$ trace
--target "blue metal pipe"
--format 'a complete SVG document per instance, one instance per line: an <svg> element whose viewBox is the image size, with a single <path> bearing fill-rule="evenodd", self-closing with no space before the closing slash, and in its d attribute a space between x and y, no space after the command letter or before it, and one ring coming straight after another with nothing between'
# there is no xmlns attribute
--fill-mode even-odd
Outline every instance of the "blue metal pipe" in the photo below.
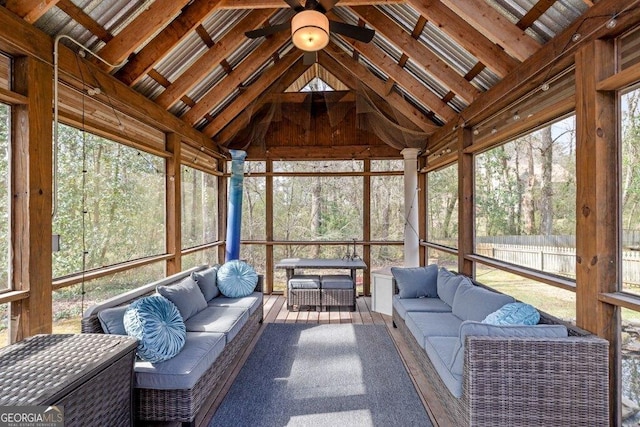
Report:
<svg viewBox="0 0 640 427"><path fill-rule="evenodd" d="M229 187L228 207L227 216L227 233L226 240L225 261L238 260L240 253L241 226L242 218L243 179L244 173L244 160L247 154L244 150L230 150L232 158L231 175Z"/></svg>

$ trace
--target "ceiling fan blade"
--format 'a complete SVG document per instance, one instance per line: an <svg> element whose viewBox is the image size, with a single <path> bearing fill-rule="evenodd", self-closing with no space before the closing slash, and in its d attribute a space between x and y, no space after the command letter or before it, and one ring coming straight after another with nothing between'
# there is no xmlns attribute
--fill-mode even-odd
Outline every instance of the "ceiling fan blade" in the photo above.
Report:
<svg viewBox="0 0 640 427"><path fill-rule="evenodd" d="M316 61L317 63L317 52L315 51L313 52L304 52L303 59L303 64L306 65L313 65Z"/></svg>
<svg viewBox="0 0 640 427"><path fill-rule="evenodd" d="M373 38L375 34L374 30L366 28L334 21L329 21L329 27L331 32L334 32L359 41L366 43L370 42Z"/></svg>
<svg viewBox="0 0 640 427"><path fill-rule="evenodd" d="M249 31L245 32L245 35L249 38L258 38L264 36L270 35L282 31L289 30L291 25L289 21L284 23L278 24L266 27L264 27Z"/></svg>
<svg viewBox="0 0 640 427"><path fill-rule="evenodd" d="M297 12L298 12L305 9L304 8L300 3L298 0L284 0L289 6Z"/></svg>
<svg viewBox="0 0 640 427"><path fill-rule="evenodd" d="M339 0L318 0L318 2L323 10L322 9L323 14L331 10Z"/></svg>

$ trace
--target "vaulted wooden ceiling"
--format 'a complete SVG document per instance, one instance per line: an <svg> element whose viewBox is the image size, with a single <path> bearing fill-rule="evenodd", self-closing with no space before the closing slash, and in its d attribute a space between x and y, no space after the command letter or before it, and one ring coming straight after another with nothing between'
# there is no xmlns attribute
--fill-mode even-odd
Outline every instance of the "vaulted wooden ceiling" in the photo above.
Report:
<svg viewBox="0 0 640 427"><path fill-rule="evenodd" d="M288 21L294 12L284 0L6 0L0 4L24 20L52 36L69 35L115 67L96 60L95 64L219 144L234 135L239 115L259 99L274 91L282 92L302 76L311 79L310 66L303 63L302 52L295 48L287 31L252 41L244 35L245 31ZM580 20L582 29L601 28L609 17L601 16L597 23L585 24L591 8L600 6L603 11L615 10L615 0L475 0L341 0L332 7L333 1L321 1L329 10L327 14L331 20L374 28L377 34L368 45L332 34L330 45L318 54L317 64L349 88L362 85L388 102L389 106L408 123L428 135L456 125L471 104L477 110L493 100L485 93L499 85L501 93L508 93L510 85L518 86L534 72L526 63L537 54L539 68L546 58L558 58L557 53L566 47L554 45L554 39Z"/></svg>

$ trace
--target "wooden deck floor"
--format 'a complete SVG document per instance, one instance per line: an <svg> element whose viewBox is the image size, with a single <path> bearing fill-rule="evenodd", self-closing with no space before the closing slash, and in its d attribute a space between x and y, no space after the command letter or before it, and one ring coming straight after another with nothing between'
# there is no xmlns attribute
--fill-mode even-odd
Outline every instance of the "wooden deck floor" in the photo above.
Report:
<svg viewBox="0 0 640 427"><path fill-rule="evenodd" d="M391 317L371 310L371 297L357 297L356 311L352 312L347 308L334 307L327 311L320 312L307 310L295 311L288 311L285 297L281 295L264 295L264 324L273 323L316 323L320 324L329 323L380 324L386 325L420 397L432 420L434 419L427 397L430 393L429 385L418 364L399 332L393 327ZM261 328L252 343L237 364L233 372L227 379L222 393L210 409L205 420L210 420L254 346L262 332ZM433 407L438 412L441 408ZM205 422L202 426L208 426Z"/></svg>

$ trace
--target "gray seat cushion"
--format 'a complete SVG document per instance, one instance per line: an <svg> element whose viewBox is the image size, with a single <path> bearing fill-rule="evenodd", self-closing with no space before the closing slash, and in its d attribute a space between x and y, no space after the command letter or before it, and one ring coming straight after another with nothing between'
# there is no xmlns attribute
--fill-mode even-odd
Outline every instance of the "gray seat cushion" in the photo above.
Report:
<svg viewBox="0 0 640 427"><path fill-rule="evenodd" d="M316 275L294 275L289 279L288 284L289 288L294 289L320 289L320 276Z"/></svg>
<svg viewBox="0 0 640 427"><path fill-rule="evenodd" d="M394 295L393 298L392 303L398 314L404 320L407 312L451 312L452 310L450 306L438 298L419 298L401 299L398 295Z"/></svg>
<svg viewBox="0 0 640 427"><path fill-rule="evenodd" d="M221 333L211 333L187 332L185 345L176 356L166 361L158 363L136 360L134 367L135 374L134 387L160 390L191 389L207 369L213 364L223 351L225 344L225 336Z"/></svg>
<svg viewBox="0 0 640 427"><path fill-rule="evenodd" d="M222 307L231 307L245 309L249 309L249 315L252 315L263 303L263 294L260 292L254 292L250 295L245 297L235 298L229 298L221 295L209 301L207 306Z"/></svg>
<svg viewBox="0 0 640 427"><path fill-rule="evenodd" d="M504 304L515 302L514 298L508 295L497 293L472 284L462 283L458 286L452 306L452 313L464 320L482 321L490 314L501 308Z"/></svg>
<svg viewBox="0 0 640 427"><path fill-rule="evenodd" d="M354 283L350 275L323 275L321 279L321 289L353 289Z"/></svg>
<svg viewBox="0 0 640 427"><path fill-rule="evenodd" d="M440 377L451 393L453 395L459 399L462 395L462 375L453 374L449 369L449 364L454 352L458 341L458 337L427 337L425 344L424 349Z"/></svg>
<svg viewBox="0 0 640 427"><path fill-rule="evenodd" d="M463 321L451 313L408 312L405 321L408 329L413 334L420 346L424 347L426 337L439 336L457 337L460 325Z"/></svg>
<svg viewBox="0 0 640 427"><path fill-rule="evenodd" d="M225 334L227 343L229 343L246 323L249 317L249 313L248 309L235 308L229 307L208 307L195 315L185 322L185 326L188 332L215 332Z"/></svg>

